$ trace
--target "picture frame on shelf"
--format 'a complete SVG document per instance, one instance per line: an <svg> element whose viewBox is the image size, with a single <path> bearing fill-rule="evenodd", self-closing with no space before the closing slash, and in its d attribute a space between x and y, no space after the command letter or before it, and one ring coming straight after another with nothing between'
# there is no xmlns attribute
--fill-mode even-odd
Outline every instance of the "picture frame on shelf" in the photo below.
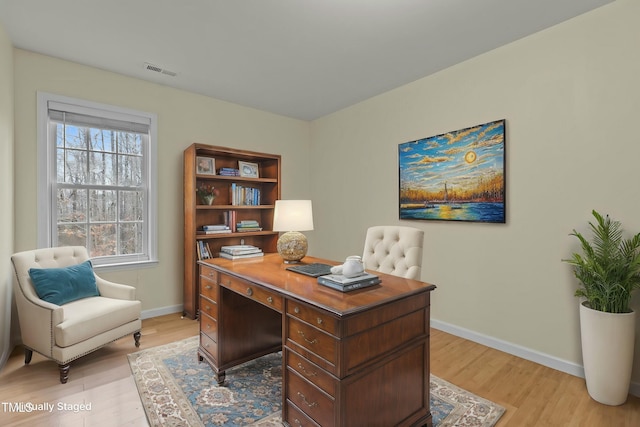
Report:
<svg viewBox="0 0 640 427"><path fill-rule="evenodd" d="M196 158L196 173L203 175L215 175L215 159L210 157L198 156Z"/></svg>
<svg viewBox="0 0 640 427"><path fill-rule="evenodd" d="M255 163L243 161L238 161L238 167L240 172L240 176L242 177L255 178L259 178L259 167L258 163Z"/></svg>

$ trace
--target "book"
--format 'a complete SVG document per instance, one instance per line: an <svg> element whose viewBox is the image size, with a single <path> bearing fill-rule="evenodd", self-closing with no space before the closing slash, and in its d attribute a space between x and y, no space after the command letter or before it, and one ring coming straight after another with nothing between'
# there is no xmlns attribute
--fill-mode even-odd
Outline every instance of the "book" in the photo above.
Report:
<svg viewBox="0 0 640 427"><path fill-rule="evenodd" d="M236 231L239 232L252 232L260 231L264 230L260 227L238 227Z"/></svg>
<svg viewBox="0 0 640 427"><path fill-rule="evenodd" d="M317 279L319 284L342 292L346 292L358 289L369 287L381 283L381 281L377 276L373 279L366 279L362 281L343 284L329 280L324 279L328 276L321 276Z"/></svg>
<svg viewBox="0 0 640 427"><path fill-rule="evenodd" d="M213 234L219 234L230 233L232 232L231 229L226 229L224 230L197 230L196 233L201 235L204 234L208 235Z"/></svg>
<svg viewBox="0 0 640 427"><path fill-rule="evenodd" d="M224 230L229 229L229 226L225 224L218 224L214 225L204 225L202 226L202 230L206 231L219 230Z"/></svg>
<svg viewBox="0 0 640 427"><path fill-rule="evenodd" d="M346 277L343 275L331 274L320 276L323 280L332 282L337 284L344 285L362 282L367 281L371 281L380 280L378 276L366 272L354 277Z"/></svg>
<svg viewBox="0 0 640 427"><path fill-rule="evenodd" d="M220 252L219 255L222 258L233 260L248 258L259 257L263 256L264 254L261 250L260 252L237 255L233 255L225 252Z"/></svg>

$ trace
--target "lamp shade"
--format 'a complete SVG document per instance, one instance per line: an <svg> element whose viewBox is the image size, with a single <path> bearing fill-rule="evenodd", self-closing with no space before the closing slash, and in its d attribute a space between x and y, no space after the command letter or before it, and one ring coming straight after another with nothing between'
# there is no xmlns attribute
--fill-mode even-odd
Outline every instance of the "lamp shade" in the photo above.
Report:
<svg viewBox="0 0 640 427"><path fill-rule="evenodd" d="M273 227L273 231L306 231L314 229L313 223L312 206L311 200L276 200L275 207Z"/></svg>

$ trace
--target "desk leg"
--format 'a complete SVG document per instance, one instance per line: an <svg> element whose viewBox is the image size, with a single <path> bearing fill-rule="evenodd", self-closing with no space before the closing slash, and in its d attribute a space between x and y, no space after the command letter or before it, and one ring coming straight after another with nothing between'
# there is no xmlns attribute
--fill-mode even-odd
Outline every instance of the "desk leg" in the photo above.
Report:
<svg viewBox="0 0 640 427"><path fill-rule="evenodd" d="M226 375L226 371L217 371L215 367L212 363L209 363L210 367L214 370L215 377L218 384L218 385L222 385L224 383ZM198 362L204 362L204 358L198 351L197 355L198 359Z"/></svg>

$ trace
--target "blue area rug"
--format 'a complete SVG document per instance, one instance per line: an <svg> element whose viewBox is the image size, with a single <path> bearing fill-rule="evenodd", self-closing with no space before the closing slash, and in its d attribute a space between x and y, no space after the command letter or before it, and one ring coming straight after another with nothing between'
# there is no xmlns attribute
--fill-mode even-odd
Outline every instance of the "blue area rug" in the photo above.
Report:
<svg viewBox="0 0 640 427"><path fill-rule="evenodd" d="M226 383L218 387L208 363L197 361L198 336L163 346L141 351L127 356L150 426L223 426L227 427L244 426L281 426L281 394L282 362L280 353L268 355L226 371ZM488 427L493 426L504 412L504 408L470 393L432 375L430 383L432 413L434 426L443 427L447 426Z"/></svg>

